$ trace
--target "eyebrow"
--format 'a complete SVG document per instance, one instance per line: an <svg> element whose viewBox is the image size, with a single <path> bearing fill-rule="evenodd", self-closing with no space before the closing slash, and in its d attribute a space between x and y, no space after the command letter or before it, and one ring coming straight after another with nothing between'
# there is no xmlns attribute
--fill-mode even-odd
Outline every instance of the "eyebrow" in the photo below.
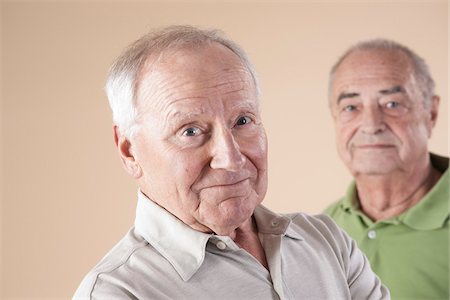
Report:
<svg viewBox="0 0 450 300"><path fill-rule="evenodd" d="M207 113L202 107L193 111L186 111L178 110L169 114L165 121L166 125L169 121L169 127L177 127L181 124L193 122L195 119L201 118ZM232 111L241 113L247 111L253 112L258 115L259 111L257 104L251 103L247 101L242 101L230 107Z"/></svg>
<svg viewBox="0 0 450 300"><path fill-rule="evenodd" d="M177 111L177 112L171 114L166 118L169 120L175 125L177 125L177 123L181 123L190 122L198 117L203 115L204 112L202 111L191 111L185 112L181 111Z"/></svg>
<svg viewBox="0 0 450 300"><path fill-rule="evenodd" d="M381 90L380 89L379 94L385 95L389 95L397 93L405 93L405 89L401 86L395 86L390 88ZM361 94L352 92L348 93L344 92L340 94L337 100L337 104L338 103L344 99L350 98L354 98L359 96Z"/></svg>
<svg viewBox="0 0 450 300"><path fill-rule="evenodd" d="M258 111L258 103L253 103L253 101L247 101L246 99L244 100L239 102L231 107L231 110L236 111L244 111L248 110L253 111Z"/></svg>
<svg viewBox="0 0 450 300"><path fill-rule="evenodd" d="M350 98L354 98L359 96L361 94L357 93L346 93L344 92L340 94L337 100L337 104L338 103L344 99Z"/></svg>
<svg viewBox="0 0 450 300"><path fill-rule="evenodd" d="M401 86L394 86L394 87L387 89L380 90L379 93L383 95L389 95L397 93L405 93L405 89Z"/></svg>

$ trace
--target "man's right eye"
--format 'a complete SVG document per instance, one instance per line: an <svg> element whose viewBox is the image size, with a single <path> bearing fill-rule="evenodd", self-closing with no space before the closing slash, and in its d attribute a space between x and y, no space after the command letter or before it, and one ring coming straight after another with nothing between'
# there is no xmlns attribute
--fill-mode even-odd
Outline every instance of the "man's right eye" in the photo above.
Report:
<svg viewBox="0 0 450 300"><path fill-rule="evenodd" d="M343 111L347 112L351 112L355 110L356 110L356 106L354 105L346 105L343 109Z"/></svg>
<svg viewBox="0 0 450 300"><path fill-rule="evenodd" d="M198 128L194 127L189 127L191 128L187 128L183 133L183 136L195 136L199 134L200 130Z"/></svg>

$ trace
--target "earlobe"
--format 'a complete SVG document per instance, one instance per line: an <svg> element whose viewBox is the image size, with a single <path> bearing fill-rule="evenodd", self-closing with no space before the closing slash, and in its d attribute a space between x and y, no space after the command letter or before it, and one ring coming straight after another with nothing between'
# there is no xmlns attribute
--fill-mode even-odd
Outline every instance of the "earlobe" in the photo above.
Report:
<svg viewBox="0 0 450 300"><path fill-rule="evenodd" d="M131 143L128 138L121 134L119 128L115 125L113 126L114 136L114 140L123 165L125 169L129 175L136 179L140 178L142 175L142 171L139 164L136 159L133 153Z"/></svg>
<svg viewBox="0 0 450 300"><path fill-rule="evenodd" d="M434 126L435 125L437 120L439 107L440 101L440 97L436 95L432 97L431 102L430 115L433 128Z"/></svg>

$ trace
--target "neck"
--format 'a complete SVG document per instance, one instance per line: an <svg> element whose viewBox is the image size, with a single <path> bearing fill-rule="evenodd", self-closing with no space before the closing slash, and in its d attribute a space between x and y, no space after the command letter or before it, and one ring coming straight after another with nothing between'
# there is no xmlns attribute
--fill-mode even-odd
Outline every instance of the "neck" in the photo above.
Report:
<svg viewBox="0 0 450 300"><path fill-rule="evenodd" d="M256 224L252 218L251 218L235 230L231 237L238 245L249 253L263 265L268 270L268 265L265 254L264 250L258 236L258 232Z"/></svg>
<svg viewBox="0 0 450 300"><path fill-rule="evenodd" d="M362 175L355 177L356 183L361 209L368 217L375 221L391 218L399 215L419 202L438 180L441 174L434 168L428 160L428 164L423 168L407 174L403 173L397 173L378 175Z"/></svg>

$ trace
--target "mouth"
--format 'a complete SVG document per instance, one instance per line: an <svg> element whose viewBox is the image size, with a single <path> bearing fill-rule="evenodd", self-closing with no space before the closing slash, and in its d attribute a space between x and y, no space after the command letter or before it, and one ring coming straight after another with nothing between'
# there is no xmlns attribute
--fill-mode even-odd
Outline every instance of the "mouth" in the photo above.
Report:
<svg viewBox="0 0 450 300"><path fill-rule="evenodd" d="M244 178L246 179L237 180L230 182L223 182L211 184L204 187L200 189L198 193L200 197L206 201L211 202L211 201L217 205L225 202L232 199L241 199L248 198L252 190L250 178Z"/></svg>
<svg viewBox="0 0 450 300"><path fill-rule="evenodd" d="M208 186L207 188L220 187L230 187L235 185L239 185L241 183L245 183L243 182L247 180L250 178L245 178L243 179L230 182L219 183Z"/></svg>
<svg viewBox="0 0 450 300"><path fill-rule="evenodd" d="M198 182L197 180L191 188L195 192L199 192L202 190L212 188L224 188L242 185L247 180L251 181L253 176L251 172L244 171L246 172L233 173L229 173L215 172L202 176Z"/></svg>
<svg viewBox="0 0 450 300"><path fill-rule="evenodd" d="M386 149L393 148L396 146L389 144L364 144L360 145L355 145L355 148L362 149Z"/></svg>

